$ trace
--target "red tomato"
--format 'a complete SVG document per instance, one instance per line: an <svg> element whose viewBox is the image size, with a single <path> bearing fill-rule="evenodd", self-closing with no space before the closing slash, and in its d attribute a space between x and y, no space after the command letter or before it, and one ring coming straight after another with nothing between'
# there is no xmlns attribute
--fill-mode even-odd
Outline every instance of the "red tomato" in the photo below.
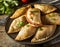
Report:
<svg viewBox="0 0 60 47"><path fill-rule="evenodd" d="M28 0L22 0L23 3L28 3Z"/></svg>

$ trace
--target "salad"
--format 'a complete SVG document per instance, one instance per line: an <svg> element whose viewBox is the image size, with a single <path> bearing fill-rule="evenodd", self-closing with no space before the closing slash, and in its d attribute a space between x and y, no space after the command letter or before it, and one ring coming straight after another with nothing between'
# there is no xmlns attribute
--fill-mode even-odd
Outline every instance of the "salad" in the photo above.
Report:
<svg viewBox="0 0 60 47"><path fill-rule="evenodd" d="M5 14L9 15L13 13L14 11L14 7L19 5L18 0L0 0L0 14Z"/></svg>

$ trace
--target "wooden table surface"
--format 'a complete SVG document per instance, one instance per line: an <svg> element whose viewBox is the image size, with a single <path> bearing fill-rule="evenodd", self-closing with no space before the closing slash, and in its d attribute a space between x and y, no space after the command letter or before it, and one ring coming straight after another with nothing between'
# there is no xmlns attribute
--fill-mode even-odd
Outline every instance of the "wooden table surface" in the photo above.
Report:
<svg viewBox="0 0 60 47"><path fill-rule="evenodd" d="M17 43L6 34L5 30L5 26L0 25L0 47L25 47L27 46ZM51 46L47 46L50 47L60 47L60 43L58 43ZM5 17L6 16L0 16L0 22L1 20L1 19Z"/></svg>

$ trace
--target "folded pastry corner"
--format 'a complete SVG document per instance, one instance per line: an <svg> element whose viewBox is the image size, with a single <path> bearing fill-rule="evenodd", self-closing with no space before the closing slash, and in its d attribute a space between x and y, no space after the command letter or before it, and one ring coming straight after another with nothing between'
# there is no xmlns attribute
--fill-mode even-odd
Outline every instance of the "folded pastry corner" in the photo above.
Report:
<svg viewBox="0 0 60 47"><path fill-rule="evenodd" d="M9 18L15 19L13 18L18 18L19 16L24 15L24 12L25 14L28 9L29 7L30 9L31 5L29 5L25 7L22 7L16 10L15 13Z"/></svg>
<svg viewBox="0 0 60 47"><path fill-rule="evenodd" d="M49 4L34 4L34 7L39 9L43 12L45 13L49 13L55 11L57 8Z"/></svg>
<svg viewBox="0 0 60 47"><path fill-rule="evenodd" d="M26 20L25 16L23 16L25 15L21 16L13 20L9 28L8 33L14 33L20 31L21 27L22 27L27 23Z"/></svg>
<svg viewBox="0 0 60 47"><path fill-rule="evenodd" d="M48 14L45 16L46 20L48 23L49 24L51 24L60 25L60 14L55 12Z"/></svg>
<svg viewBox="0 0 60 47"><path fill-rule="evenodd" d="M28 22L36 26L42 26L41 18L40 14L40 10L36 8L29 8L27 12L26 18Z"/></svg>
<svg viewBox="0 0 60 47"><path fill-rule="evenodd" d="M35 34L36 30L37 29L29 24L28 24L23 27L22 28L15 39L16 40L21 41L31 37L31 36Z"/></svg>
<svg viewBox="0 0 60 47"><path fill-rule="evenodd" d="M45 41L46 40L54 34L56 27L56 25L46 25L42 27L39 27L35 35L31 41L32 42L38 42Z"/></svg>

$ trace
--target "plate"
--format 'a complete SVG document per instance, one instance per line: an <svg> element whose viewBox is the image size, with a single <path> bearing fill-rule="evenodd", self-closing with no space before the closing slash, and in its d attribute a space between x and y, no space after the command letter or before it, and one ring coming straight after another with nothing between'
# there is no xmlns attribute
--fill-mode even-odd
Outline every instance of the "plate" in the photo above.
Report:
<svg viewBox="0 0 60 47"><path fill-rule="evenodd" d="M41 44L49 41L54 39L55 38L60 35L60 26L57 26L57 27L54 34L52 35L54 36L52 36L48 39L47 40L35 43L31 43L31 39L32 37L28 39L21 41L17 41L15 40L17 43L26 44L32 45L35 44ZM17 35L18 33L9 34L7 33L10 25L13 20L12 18L11 20L9 15L6 19L5 29L7 34L9 35L7 36L9 36L14 40L14 39ZM57 12L59 12L60 10L58 8Z"/></svg>

